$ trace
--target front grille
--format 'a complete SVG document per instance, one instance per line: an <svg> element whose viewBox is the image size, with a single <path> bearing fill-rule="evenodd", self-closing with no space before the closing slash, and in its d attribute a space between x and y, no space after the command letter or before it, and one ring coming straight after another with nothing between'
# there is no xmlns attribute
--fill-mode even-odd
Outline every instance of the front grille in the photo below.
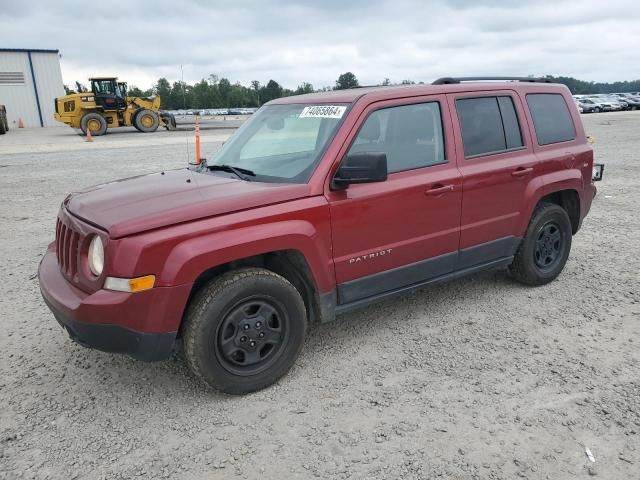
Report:
<svg viewBox="0 0 640 480"><path fill-rule="evenodd" d="M58 219L56 227L56 253L58 262L61 272L70 278L76 277L78 270L78 262L80 239L80 234Z"/></svg>

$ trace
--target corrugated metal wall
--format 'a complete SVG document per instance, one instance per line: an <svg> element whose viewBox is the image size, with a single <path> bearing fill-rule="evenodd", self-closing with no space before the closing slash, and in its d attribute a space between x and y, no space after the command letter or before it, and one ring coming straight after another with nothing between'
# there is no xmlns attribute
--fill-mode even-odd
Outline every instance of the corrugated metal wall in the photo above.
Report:
<svg viewBox="0 0 640 480"><path fill-rule="evenodd" d="M54 102L54 98L66 95L65 94L60 64L58 55L49 53L33 52L31 55L38 91L43 121L45 126L64 125L55 121L53 117L55 109Z"/></svg>
<svg viewBox="0 0 640 480"><path fill-rule="evenodd" d="M0 52L0 103L6 106L10 128L17 128L18 118L22 118L26 127L40 127L40 118L27 52ZM58 124L53 118L55 97L64 95L64 89L58 55L54 53L31 52L34 72L37 84L43 123L47 126ZM10 81L6 83L2 81L2 74L7 72L14 73L23 73L24 83ZM19 78L19 76L4 76L8 78Z"/></svg>

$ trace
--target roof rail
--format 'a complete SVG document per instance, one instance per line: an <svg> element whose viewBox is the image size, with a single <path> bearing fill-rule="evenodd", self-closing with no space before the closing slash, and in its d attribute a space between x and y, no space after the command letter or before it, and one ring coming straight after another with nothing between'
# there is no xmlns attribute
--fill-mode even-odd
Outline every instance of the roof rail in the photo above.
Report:
<svg viewBox="0 0 640 480"><path fill-rule="evenodd" d="M545 78L523 77L495 76L479 76L477 77L443 77L436 80L431 85L458 84L462 82L489 81L512 81L536 83L553 83L551 79Z"/></svg>

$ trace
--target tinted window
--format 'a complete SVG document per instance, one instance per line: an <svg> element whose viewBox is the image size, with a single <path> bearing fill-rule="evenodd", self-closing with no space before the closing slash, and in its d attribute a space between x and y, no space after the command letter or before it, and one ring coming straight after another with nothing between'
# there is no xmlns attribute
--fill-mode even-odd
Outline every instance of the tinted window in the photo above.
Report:
<svg viewBox="0 0 640 480"><path fill-rule="evenodd" d="M388 168L389 173L429 166L445 162L444 140L439 102L430 102L421 104L407 105L382 109L371 113L362 126L349 152L385 152L387 156Z"/></svg>
<svg viewBox="0 0 640 480"><path fill-rule="evenodd" d="M523 143L519 124L512 97L505 96L503 97L498 97L498 101L501 113L505 135L506 147L508 149L512 149L522 147Z"/></svg>
<svg viewBox="0 0 640 480"><path fill-rule="evenodd" d="M533 121L537 139L539 145L544 145L567 141L575 139L575 131L572 119L570 113L562 95L558 94L528 94L526 98Z"/></svg>
<svg viewBox="0 0 640 480"><path fill-rule="evenodd" d="M522 147L523 143L519 124L512 98L508 96L501 97L487 97L460 99L455 102L462 133L464 149L466 157L503 152L507 150Z"/></svg>

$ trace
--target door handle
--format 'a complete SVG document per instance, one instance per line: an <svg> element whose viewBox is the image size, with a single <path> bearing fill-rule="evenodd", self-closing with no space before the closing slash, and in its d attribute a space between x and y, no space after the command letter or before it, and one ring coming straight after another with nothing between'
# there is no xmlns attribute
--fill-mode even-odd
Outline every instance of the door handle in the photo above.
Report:
<svg viewBox="0 0 640 480"><path fill-rule="evenodd" d="M512 172L511 175L515 177L522 177L531 174L533 171L533 167L529 167L525 168L523 167L519 167L519 168Z"/></svg>
<svg viewBox="0 0 640 480"><path fill-rule="evenodd" d="M453 191L454 187L453 185L448 185L436 184L431 187L431 188L426 191L425 190L425 195L434 195L434 196L443 194L448 192Z"/></svg>

